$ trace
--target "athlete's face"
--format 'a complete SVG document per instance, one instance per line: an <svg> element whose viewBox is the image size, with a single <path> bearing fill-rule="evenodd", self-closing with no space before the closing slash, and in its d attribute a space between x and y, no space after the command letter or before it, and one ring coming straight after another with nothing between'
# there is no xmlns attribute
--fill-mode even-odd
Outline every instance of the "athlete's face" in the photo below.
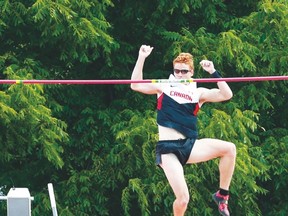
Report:
<svg viewBox="0 0 288 216"><path fill-rule="evenodd" d="M175 63L174 68L174 74L175 78L180 79L190 79L193 75L193 71L190 67L190 66L184 63Z"/></svg>

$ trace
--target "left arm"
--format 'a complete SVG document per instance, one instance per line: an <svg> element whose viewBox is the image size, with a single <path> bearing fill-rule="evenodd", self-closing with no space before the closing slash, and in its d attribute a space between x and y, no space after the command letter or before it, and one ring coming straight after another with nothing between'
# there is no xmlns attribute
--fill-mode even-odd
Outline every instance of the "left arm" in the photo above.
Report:
<svg viewBox="0 0 288 216"><path fill-rule="evenodd" d="M142 45L139 50L138 57L134 68L131 76L131 80L143 80L143 69L146 58L149 56L153 49L153 47L146 45ZM159 84L157 83L131 83L131 85L130 86L132 90L140 92L146 94L159 94L161 93L161 89Z"/></svg>
<svg viewBox="0 0 288 216"><path fill-rule="evenodd" d="M218 88L210 89L202 88L201 90L200 103L202 104L206 102L218 102L225 101L231 99L233 95L232 91L229 86L225 81L218 81L217 84ZM220 76L216 70L212 61L204 60L203 59L200 63L203 69L213 76L214 77L219 77L220 79Z"/></svg>

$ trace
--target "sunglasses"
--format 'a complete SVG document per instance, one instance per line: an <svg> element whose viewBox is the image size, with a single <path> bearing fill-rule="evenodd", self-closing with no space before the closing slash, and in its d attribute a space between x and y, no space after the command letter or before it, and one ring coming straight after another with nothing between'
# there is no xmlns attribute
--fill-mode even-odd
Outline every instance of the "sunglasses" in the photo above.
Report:
<svg viewBox="0 0 288 216"><path fill-rule="evenodd" d="M174 73L177 74L181 73L182 74L188 74L186 73L191 72L191 70L183 69L182 70L178 69L174 69Z"/></svg>

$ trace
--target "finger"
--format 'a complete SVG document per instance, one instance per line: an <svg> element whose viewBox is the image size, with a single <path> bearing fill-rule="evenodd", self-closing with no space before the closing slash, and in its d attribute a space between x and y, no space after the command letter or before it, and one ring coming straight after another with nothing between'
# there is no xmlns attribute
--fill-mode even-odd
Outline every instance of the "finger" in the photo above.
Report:
<svg viewBox="0 0 288 216"><path fill-rule="evenodd" d="M150 53L153 49L153 47L147 46L144 50L146 51L144 52Z"/></svg>
<svg viewBox="0 0 288 216"><path fill-rule="evenodd" d="M202 60L200 63L202 67L209 67L211 65L211 61L207 60Z"/></svg>
<svg viewBox="0 0 288 216"><path fill-rule="evenodd" d="M145 52L146 48L146 45L142 45L140 49L141 51Z"/></svg>
<svg viewBox="0 0 288 216"><path fill-rule="evenodd" d="M142 45L141 47L141 51L146 52L152 52L150 51L154 48L148 45Z"/></svg>

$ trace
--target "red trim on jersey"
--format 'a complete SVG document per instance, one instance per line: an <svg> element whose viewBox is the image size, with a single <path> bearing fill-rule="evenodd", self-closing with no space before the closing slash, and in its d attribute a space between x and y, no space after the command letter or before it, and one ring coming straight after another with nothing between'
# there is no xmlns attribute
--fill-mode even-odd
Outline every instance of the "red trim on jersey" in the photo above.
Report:
<svg viewBox="0 0 288 216"><path fill-rule="evenodd" d="M194 112L193 111L194 116L196 116L200 108L199 105L199 103L197 103L195 107Z"/></svg>
<svg viewBox="0 0 288 216"><path fill-rule="evenodd" d="M161 110L162 106L163 96L164 98L164 94L163 92L157 100L157 109L160 110Z"/></svg>

